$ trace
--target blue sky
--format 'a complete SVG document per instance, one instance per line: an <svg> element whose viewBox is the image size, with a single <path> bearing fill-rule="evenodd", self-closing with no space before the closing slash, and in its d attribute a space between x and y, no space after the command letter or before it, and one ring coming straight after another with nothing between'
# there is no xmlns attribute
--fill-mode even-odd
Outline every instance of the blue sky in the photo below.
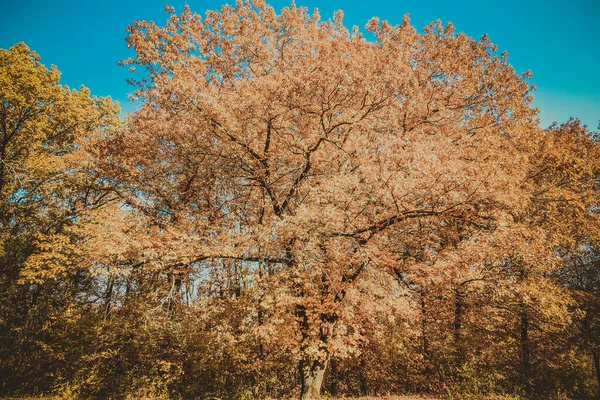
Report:
<svg viewBox="0 0 600 400"><path fill-rule="evenodd" d="M404 13L410 14L413 25L420 29L432 20L453 21L457 30L478 38L486 32L501 51L508 51L510 63L520 72L530 69L534 75L532 82L537 85L534 104L540 107L542 126L547 126L553 121L565 121L571 116L579 118L592 129L597 130L600 119L600 32L597 27L600 20L600 0L573 0L560 2L555 0L507 1L490 1L474 0L452 1L446 0L412 1L296 0L297 4L313 8L318 7L323 18L327 18L337 9L344 9L346 25L363 27L370 17L375 16L399 24ZM153 20L162 25L166 19L164 8L165 1L180 11L186 2L178 0L126 0L86 1L64 0L45 1L39 0L4 0L0 17L0 48L7 48L16 42L23 41L41 55L43 63L56 65L62 73L61 82L75 88L84 83L96 95L111 97L120 102L125 111L131 111L136 107L128 102L127 95L132 89L124 82L129 75L126 67L117 67L117 62L132 55L125 43L127 25L136 20ZM191 9L199 13L219 7L225 0L188 0ZM273 0L269 3L278 10L290 1Z"/></svg>

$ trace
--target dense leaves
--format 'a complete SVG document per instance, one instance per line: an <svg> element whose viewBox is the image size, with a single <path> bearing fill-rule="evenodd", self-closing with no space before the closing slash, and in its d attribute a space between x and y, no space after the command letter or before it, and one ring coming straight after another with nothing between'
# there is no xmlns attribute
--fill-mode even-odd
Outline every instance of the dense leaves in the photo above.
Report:
<svg viewBox="0 0 600 400"><path fill-rule="evenodd" d="M592 398L600 381L597 188L600 149L596 136L575 120L540 130L527 73L519 76L486 36L477 41L436 21L418 33L406 17L398 27L374 18L366 26L372 41L343 25L341 11L328 21L293 4L278 13L261 1L239 2L199 17L186 7L179 16L169 7L166 27L140 20L129 27L128 43L136 56L124 61L140 80L132 80L141 108L120 122L111 100L92 98L84 87L78 92L59 85L57 69L47 70L23 43L2 51L2 145L0 177L0 247L2 395L53 392L65 397L92 398L124 397L211 398L319 397L326 392L335 395L427 393L465 398L507 394L529 398Z"/></svg>

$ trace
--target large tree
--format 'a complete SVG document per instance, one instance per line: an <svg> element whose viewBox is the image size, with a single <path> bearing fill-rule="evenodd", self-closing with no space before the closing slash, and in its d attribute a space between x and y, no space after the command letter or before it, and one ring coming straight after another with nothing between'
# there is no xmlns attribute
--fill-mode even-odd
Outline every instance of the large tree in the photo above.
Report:
<svg viewBox="0 0 600 400"><path fill-rule="evenodd" d="M343 25L341 11L327 21L301 7L287 6L279 14L261 1L242 2L199 16L186 9L179 15L172 13L165 27L142 21L130 26L128 42L137 55L124 63L143 70L135 94L143 103L122 133L111 136L96 149L96 167L119 195L122 203L90 228L86 261L146 271L163 280L168 304L197 271L234 262L277 301L276 311L265 316L273 330L293 328L287 340L295 344L303 398L319 397L325 371L332 356L345 357L362 336L356 312L371 313L383 284L392 288L399 272L398 263L410 258L425 260L440 250L460 225L462 231L476 230L507 218L509 211L526 203L528 193L524 186L527 143L538 133L527 77L518 75L486 37L476 40L454 31L452 25L430 24L421 35L405 19L398 27L373 18L366 27L375 40L366 40L356 28L350 31Z"/></svg>
<svg viewBox="0 0 600 400"><path fill-rule="evenodd" d="M136 56L124 62L134 73L139 109L120 124L114 103L59 85L57 69L43 67L38 56L21 43L0 54L0 394L18 395L54 391L64 397L103 398L114 396L155 397L277 398L296 395L309 400L322 394L449 393L462 397L506 393L545 398L557 395L591 399L599 377L598 308L598 139L576 120L540 130L526 74L519 76L485 36L477 41L437 21L418 33L405 17L398 27L373 18L364 33L344 26L340 11L330 21L293 4L277 13L261 1L241 1L200 17L186 8L178 16L171 8L166 26L140 21L130 26L128 42Z"/></svg>

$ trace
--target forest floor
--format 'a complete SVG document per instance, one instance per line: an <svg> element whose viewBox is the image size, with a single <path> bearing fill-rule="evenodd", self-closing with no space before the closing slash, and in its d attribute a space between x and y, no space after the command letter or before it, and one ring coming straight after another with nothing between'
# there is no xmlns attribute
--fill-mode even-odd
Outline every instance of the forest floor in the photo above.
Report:
<svg viewBox="0 0 600 400"><path fill-rule="evenodd" d="M330 400L442 400L442 397L430 396L413 396L407 395L405 396L393 396L365 397L350 398L346 397L331 398Z"/></svg>
<svg viewBox="0 0 600 400"><path fill-rule="evenodd" d="M421 396L390 396L368 397L360 397L356 398L344 397L340 397L332 398L324 396L323 399L332 400L441 400L441 397ZM54 396L41 396L39 397L31 397L9 398L5 399L12 400L59 400L62 398ZM138 400L153 400L153 398L145 397ZM134 400L133 398L130 400Z"/></svg>
<svg viewBox="0 0 600 400"><path fill-rule="evenodd" d="M384 396L374 397L370 396L366 397L328 397L324 396L323 399L326 400L441 400L441 397L423 396ZM61 397L51 396L41 396L39 397L9 397L4 399L13 400L61 400ZM140 400L155 400L149 397L144 397L139 399ZM138 400L138 399L131 398L131 400Z"/></svg>
<svg viewBox="0 0 600 400"><path fill-rule="evenodd" d="M405 395L403 396L384 396L350 397L333 397L323 396L323 400L439 400L446 399L449 397L426 395L421 396L417 395ZM484 396L480 396L466 397L470 399L491 400L519 400L519 397L496 395ZM29 397L9 398L0 398L0 399L17 400L64 400L64 397L54 396L45 396L33 397ZM128 397L127 400L161 400L164 398L146 397L137 398L133 397ZM277 399L270 398L267 400L275 400Z"/></svg>
<svg viewBox="0 0 600 400"><path fill-rule="evenodd" d="M349 398L346 397L342 398L334 398L331 400L442 400L438 397L424 396L384 396L382 397L371 397Z"/></svg>
<svg viewBox="0 0 600 400"><path fill-rule="evenodd" d="M333 398L325 396L322 398L325 400L441 400L446 397L427 396L407 395L405 396L381 396L375 397L371 396L365 397L357 397L353 398L347 397L337 397ZM54 396L41 396L39 397L31 397L9 398L7 400L64 400L63 398ZM519 397L503 396L488 396L484 397L478 396L480 397L468 397L474 399L499 400L519 400ZM129 396L129 400L160 400L156 398L146 397L137 399ZM272 400L276 399L268 399Z"/></svg>

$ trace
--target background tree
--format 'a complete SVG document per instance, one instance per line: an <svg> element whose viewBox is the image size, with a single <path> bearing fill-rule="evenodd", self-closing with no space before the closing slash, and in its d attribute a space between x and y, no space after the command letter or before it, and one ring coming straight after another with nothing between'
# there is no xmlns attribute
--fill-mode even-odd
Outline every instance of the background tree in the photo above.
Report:
<svg viewBox="0 0 600 400"><path fill-rule="evenodd" d="M61 233L76 220L78 207L101 204L104 195L90 190L91 182L85 176L85 166L78 161L78 142L95 131L118 122L117 109L109 99L92 98L86 88L75 91L59 84L59 71L54 67L48 69L41 64L39 56L21 42L6 50L0 50L0 288L1 303L0 336L1 380L0 393L49 389L58 371L66 367L72 351L64 340L72 334L71 327L78 318L78 311L72 307L77 294L88 289L86 277L77 271L69 271L63 262L56 262L53 269L48 264L40 271L39 278L53 277L52 283L40 278L20 285L25 264L33 254L45 248L38 239Z"/></svg>

